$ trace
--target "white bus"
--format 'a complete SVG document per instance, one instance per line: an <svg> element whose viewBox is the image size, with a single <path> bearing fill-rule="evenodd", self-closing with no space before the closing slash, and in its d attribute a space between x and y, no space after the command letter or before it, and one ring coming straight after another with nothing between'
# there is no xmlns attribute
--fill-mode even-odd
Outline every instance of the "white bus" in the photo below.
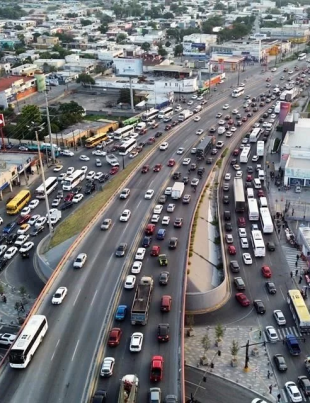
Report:
<svg viewBox="0 0 310 403"><path fill-rule="evenodd" d="M150 121L154 119L158 116L159 112L159 110L157 109L152 109L142 114L142 118L141 116L142 121L146 122Z"/></svg>
<svg viewBox="0 0 310 403"><path fill-rule="evenodd" d="M63 190L66 191L70 191L82 181L85 179L85 172L81 170L77 170L74 172L69 176L65 178L63 183L62 186Z"/></svg>
<svg viewBox="0 0 310 403"><path fill-rule="evenodd" d="M249 158L251 149L250 147L244 147L242 150L241 154L240 155L240 163L248 163Z"/></svg>
<svg viewBox="0 0 310 403"><path fill-rule="evenodd" d="M257 141L257 148L256 155L259 157L263 157L264 155L264 148L265 144L264 141Z"/></svg>
<svg viewBox="0 0 310 403"><path fill-rule="evenodd" d="M58 180L57 177L50 177L45 180L45 181L46 194L48 195L56 188L58 184ZM41 184L35 191L35 197L39 199L44 199L45 195L44 184Z"/></svg>
<svg viewBox="0 0 310 403"><path fill-rule="evenodd" d="M251 240L254 253L254 256L257 257L265 257L266 252L265 245L261 231L257 230L253 230L251 233Z"/></svg>
<svg viewBox="0 0 310 403"><path fill-rule="evenodd" d="M113 134L113 138L116 140L121 140L129 136L130 136L130 134L134 133L135 126L133 125L129 125L124 127L123 127L116 130Z"/></svg>
<svg viewBox="0 0 310 403"><path fill-rule="evenodd" d="M262 132L262 129L260 128L254 128L251 132L249 137L249 141L250 143L257 142Z"/></svg>
<svg viewBox="0 0 310 403"><path fill-rule="evenodd" d="M174 112L173 107L169 107L171 106L167 107L159 111L158 115L158 119L162 119L165 118L170 117L172 116Z"/></svg>
<svg viewBox="0 0 310 403"><path fill-rule="evenodd" d="M26 368L43 339L48 329L48 325L46 317L42 315L32 315L26 325L18 337L13 344L9 354L9 360L11 368Z"/></svg>
<svg viewBox="0 0 310 403"><path fill-rule="evenodd" d="M254 198L249 198L248 201L248 212L249 220L252 221L258 221L259 219L259 212L257 200Z"/></svg>
<svg viewBox="0 0 310 403"><path fill-rule="evenodd" d="M235 98L236 97L238 97L244 94L244 89L243 87L239 87L235 89L234 89L231 95Z"/></svg>
<svg viewBox="0 0 310 403"><path fill-rule="evenodd" d="M129 139L121 144L119 150L119 155L126 155L136 147L137 147L137 143L136 139Z"/></svg>
<svg viewBox="0 0 310 403"><path fill-rule="evenodd" d="M263 233L267 234L268 233L272 233L274 229L273 223L272 220L268 207L261 207L260 210L260 216Z"/></svg>
<svg viewBox="0 0 310 403"><path fill-rule="evenodd" d="M307 55L306 53L301 53L298 55L298 59L299 61L304 60L306 59Z"/></svg>

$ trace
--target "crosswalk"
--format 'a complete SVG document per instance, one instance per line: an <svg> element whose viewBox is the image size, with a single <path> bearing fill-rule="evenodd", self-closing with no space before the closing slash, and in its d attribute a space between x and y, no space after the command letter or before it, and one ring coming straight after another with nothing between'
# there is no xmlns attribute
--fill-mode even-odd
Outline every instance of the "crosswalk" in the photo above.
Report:
<svg viewBox="0 0 310 403"><path fill-rule="evenodd" d="M287 334L292 334L296 337L298 338L302 338L310 335L310 333L305 333L301 334L295 325L290 327L281 327L275 328L276 333L277 332L279 340L283 340L285 339Z"/></svg>
<svg viewBox="0 0 310 403"><path fill-rule="evenodd" d="M301 253L296 250L297 249L284 245L283 244L282 249L288 264L290 271L292 271L295 277L295 270L298 269L298 277L301 273L305 272L308 268L306 263L301 259L298 260L298 264L296 268L295 262L296 263L296 255Z"/></svg>

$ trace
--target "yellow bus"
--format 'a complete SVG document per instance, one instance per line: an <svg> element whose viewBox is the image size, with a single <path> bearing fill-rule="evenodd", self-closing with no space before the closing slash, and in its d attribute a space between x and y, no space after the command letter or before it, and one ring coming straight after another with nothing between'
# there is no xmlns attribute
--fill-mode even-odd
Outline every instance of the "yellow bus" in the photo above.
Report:
<svg viewBox="0 0 310 403"><path fill-rule="evenodd" d="M19 213L23 208L30 200L31 198L31 194L29 190L22 190L11 200L8 202L6 206L7 214L12 215Z"/></svg>
<svg viewBox="0 0 310 403"><path fill-rule="evenodd" d="M306 333L310 331L310 314L308 309L305 303L304 299L299 290L288 290L287 297L287 301L294 320L298 329L302 333Z"/></svg>
<svg viewBox="0 0 310 403"><path fill-rule="evenodd" d="M106 123L110 123L103 127L99 129L98 129L97 133L85 140L85 146L86 148L90 148L94 147L104 141L108 140L108 134L110 134L114 132L118 127L119 126L118 122L105 121Z"/></svg>

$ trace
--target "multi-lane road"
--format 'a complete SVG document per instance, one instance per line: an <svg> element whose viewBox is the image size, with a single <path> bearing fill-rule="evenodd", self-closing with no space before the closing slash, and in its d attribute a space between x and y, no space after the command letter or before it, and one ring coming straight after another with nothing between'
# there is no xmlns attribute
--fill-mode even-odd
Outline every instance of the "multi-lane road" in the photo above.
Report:
<svg viewBox="0 0 310 403"><path fill-rule="evenodd" d="M190 221L198 195L191 192L192 200L188 206L178 202L174 213L170 214L172 218L183 217L184 223L182 229L174 229L172 224L168 225L166 239L160 242L163 252L167 253L169 261L170 280L168 285L164 287L158 285L158 276L161 270L156 259L150 257L148 253L144 260L141 274L154 276L155 284L148 323L145 327L131 326L129 318L119 326L124 330L120 345L114 349L106 348L106 332L115 324L109 320L119 302L131 306L134 291L123 290L123 280L133 261L133 257L141 241L145 225L149 222L154 205L166 186L172 184L172 170L167 165L168 158L174 158L179 163L199 139L195 133L197 129L204 128L206 133L211 125L215 123L215 115L227 100L228 93L215 94L204 111L200 114L202 118L198 124L190 121L174 129L176 134L169 140L169 149L163 152L157 151L147 160L151 167L160 162L163 166L162 172L156 173L150 172L145 175L137 173L126 186L131 189L130 197L124 201L116 199L103 216L113 220L113 225L108 232L99 231L99 221L71 257L55 282L54 286L43 302L39 311L47 316L49 324L49 331L42 345L34 356L33 361L27 370L16 372L7 367L0 380L3 400L31 402L44 400L48 402L81 401L85 398L85 386L89 378L91 369L95 363L100 364L97 354L98 334L106 350L104 356L113 356L116 360L114 374L109 380L99 380L99 387L108 390L109 401L116 402L119 386L119 378L128 373L136 373L140 380L139 397L144 400L151 385L149 381L149 372L152 355L162 355L165 359L163 380L160 385L164 395L169 393L180 394L181 366L180 335L184 269ZM142 331L145 337L142 351L135 355L131 354L128 347L130 335L136 331ZM247 84L245 93L254 96L262 92L262 82L259 68L253 68L253 79ZM170 342L164 345L158 345L156 338L157 325L162 322L170 322ZM51 297L54 290L61 285L68 287L68 294L62 306L51 306ZM72 269L72 262L78 252L86 252L89 258L83 269L77 271ZM162 294L170 294L173 299L170 313L162 314L159 309L160 299ZM115 258L115 250L120 242L128 242L129 248L126 258ZM125 208L131 209L132 215L128 223L119 223L119 217ZM168 251L168 241L171 236L177 236L180 241L176 251ZM243 97L229 100L231 108L241 108ZM144 200L144 193L148 188L155 189L154 200ZM253 117L243 126L242 131L250 127L257 118ZM177 147L185 147L187 152L181 156L176 155ZM175 166L185 176L188 168ZM229 144L238 136L238 132L224 143ZM257 81L254 78L255 69L257 73Z"/></svg>

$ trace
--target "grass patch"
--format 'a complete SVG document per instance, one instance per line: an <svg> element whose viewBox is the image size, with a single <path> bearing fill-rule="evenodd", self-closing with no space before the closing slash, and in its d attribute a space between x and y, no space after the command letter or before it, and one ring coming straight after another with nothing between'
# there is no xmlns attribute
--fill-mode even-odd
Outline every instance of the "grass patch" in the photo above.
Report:
<svg viewBox="0 0 310 403"><path fill-rule="evenodd" d="M52 248L60 244L66 240L78 234L86 227L99 211L126 179L131 171L135 169L136 167L150 150L150 148L145 152L143 152L139 155L123 170L116 174L114 178L104 186L104 190L95 194L95 196L79 207L76 211L60 224L56 228L55 232L51 240L49 247Z"/></svg>
<svg viewBox="0 0 310 403"><path fill-rule="evenodd" d="M127 119L130 117L118 116L103 114L97 114L99 115L93 114L95 115L85 115L87 116L83 117L83 120L92 121L105 120L118 121L122 121Z"/></svg>

